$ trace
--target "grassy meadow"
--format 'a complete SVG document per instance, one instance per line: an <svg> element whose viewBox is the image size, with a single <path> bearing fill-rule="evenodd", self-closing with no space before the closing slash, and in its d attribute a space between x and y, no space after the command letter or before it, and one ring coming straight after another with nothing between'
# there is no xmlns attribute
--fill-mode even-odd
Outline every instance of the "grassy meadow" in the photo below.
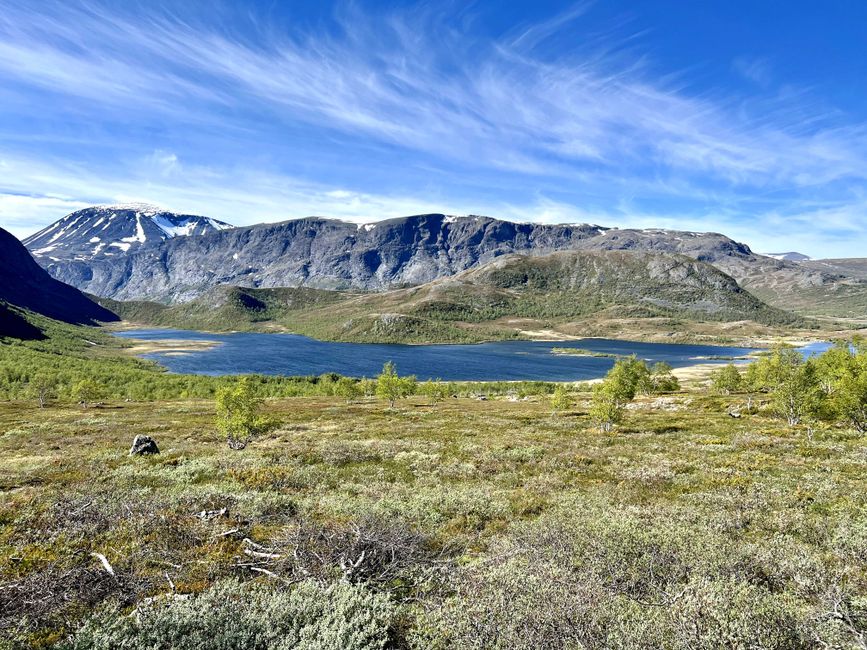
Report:
<svg viewBox="0 0 867 650"><path fill-rule="evenodd" d="M98 409L58 403L39 410L31 401L0 401L0 625L7 647L174 647L164 632L180 621L227 615L244 631L280 607L284 644L245 647L537 648L863 648L867 612L867 452L863 438L839 426L789 427L764 412L732 418L728 411L743 407L744 395L719 396L694 385L669 396L638 397L615 432L602 434L588 419L589 392L577 392L572 407L553 416L547 395L448 398L434 406L419 396L400 400L393 409L372 397L353 402L327 396L268 399L263 410L275 426L242 450L230 450L215 430L213 400L108 401ZM128 457L132 437L140 433L155 437L162 453L149 457ZM223 635L224 620L197 643L192 632L180 647L234 647ZM308 646L310 629L338 618ZM304 627L302 613L329 611ZM152 612L129 616L135 604L145 602ZM86 620L92 621L72 641L69 635Z"/></svg>

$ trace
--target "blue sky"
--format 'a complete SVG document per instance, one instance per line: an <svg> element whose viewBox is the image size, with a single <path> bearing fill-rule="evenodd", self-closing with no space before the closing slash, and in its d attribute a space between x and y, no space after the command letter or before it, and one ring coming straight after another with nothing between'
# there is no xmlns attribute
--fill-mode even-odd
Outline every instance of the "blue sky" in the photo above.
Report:
<svg viewBox="0 0 867 650"><path fill-rule="evenodd" d="M865 256L867 224L867 3L861 1L715 2L652 1L536 2L201 2L0 0L0 225L23 237L73 210L90 204L141 201L219 218L238 225L320 214L363 222L430 211L548 222L589 222L622 227L664 227L725 232L762 252L797 250L816 256Z"/></svg>

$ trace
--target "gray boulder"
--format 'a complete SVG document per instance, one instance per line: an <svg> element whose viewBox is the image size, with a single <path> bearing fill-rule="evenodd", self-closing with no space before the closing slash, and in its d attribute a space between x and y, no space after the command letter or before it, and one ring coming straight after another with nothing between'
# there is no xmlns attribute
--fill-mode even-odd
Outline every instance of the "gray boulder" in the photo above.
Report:
<svg viewBox="0 0 867 650"><path fill-rule="evenodd" d="M149 436L143 435L135 435L129 454L130 456L159 454L160 452L155 440Z"/></svg>

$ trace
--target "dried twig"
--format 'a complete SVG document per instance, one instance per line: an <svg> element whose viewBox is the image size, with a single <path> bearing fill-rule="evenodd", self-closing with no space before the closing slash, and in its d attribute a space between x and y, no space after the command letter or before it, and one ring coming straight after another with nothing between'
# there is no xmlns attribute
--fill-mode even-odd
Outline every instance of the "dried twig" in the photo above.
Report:
<svg viewBox="0 0 867 650"><path fill-rule="evenodd" d="M106 572L112 576L116 575L114 570L112 566L109 562L105 555L96 552L92 552L90 555L100 560L101 563Z"/></svg>

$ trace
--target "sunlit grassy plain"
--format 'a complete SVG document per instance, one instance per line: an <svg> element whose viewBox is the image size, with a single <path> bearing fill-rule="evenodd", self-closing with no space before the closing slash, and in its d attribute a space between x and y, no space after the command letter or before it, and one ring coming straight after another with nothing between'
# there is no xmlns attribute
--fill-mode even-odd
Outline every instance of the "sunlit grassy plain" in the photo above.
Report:
<svg viewBox="0 0 867 650"><path fill-rule="evenodd" d="M6 638L47 646L59 640L101 601L120 598L122 607L154 594L199 592L225 576L283 584L308 576L331 582L342 574L335 560L312 564L297 558L299 528L329 531L336 546L355 528L411 531L420 549L393 576L365 582L370 589L388 594L397 607L389 634L394 647L713 647L722 638L740 639L736 647L858 647L853 626L863 624L867 553L867 451L863 439L841 428L789 428L765 414L729 417L730 407L743 405L744 396L713 396L695 385L669 397L640 397L617 432L602 435L587 418L588 393L580 393L573 409L553 417L547 397L451 398L434 406L414 397L390 409L372 397L353 404L331 397L268 399L264 411L280 424L240 452L229 450L214 430L212 400L111 402L95 410L60 404L41 410L23 401L0 403L0 581L28 598L5 603ZM155 437L163 453L153 457L127 457L130 442L137 432ZM282 557L266 561L249 554L250 541ZM93 553L103 554L116 573L109 576Z"/></svg>

